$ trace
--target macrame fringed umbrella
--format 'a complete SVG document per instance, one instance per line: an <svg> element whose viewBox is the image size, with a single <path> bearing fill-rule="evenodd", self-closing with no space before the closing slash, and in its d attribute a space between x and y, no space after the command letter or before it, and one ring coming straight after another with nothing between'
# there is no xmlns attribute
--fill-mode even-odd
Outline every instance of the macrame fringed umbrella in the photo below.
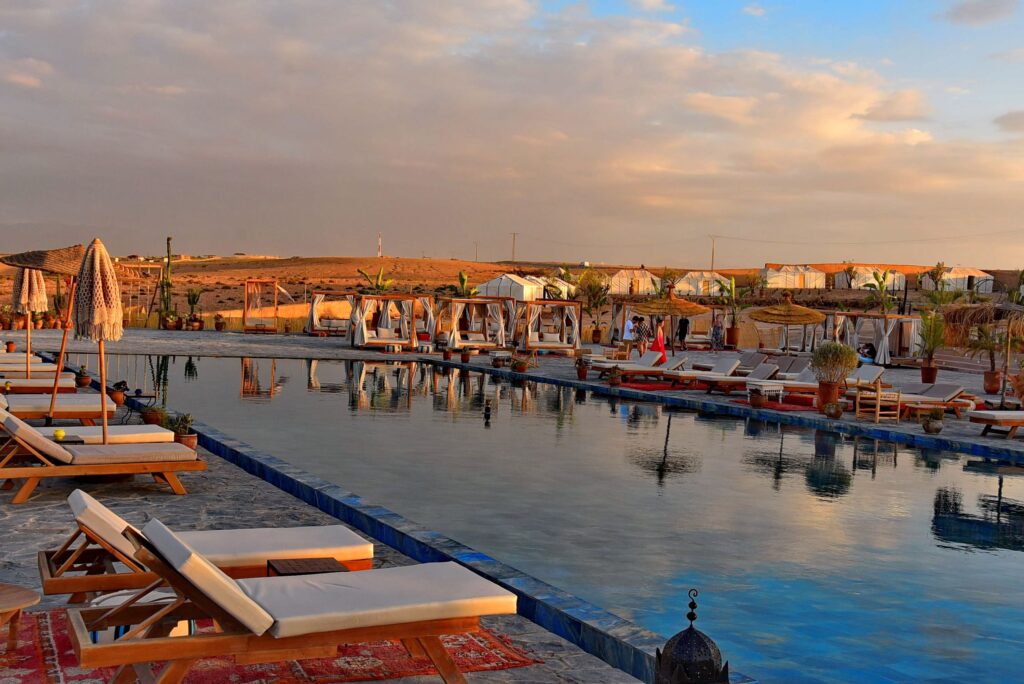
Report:
<svg viewBox="0 0 1024 684"><path fill-rule="evenodd" d="M788 330L788 326L793 325L807 326L821 324L825 319L825 315L819 311L792 303L792 293L785 291L783 295L783 303L752 310L747 314L750 319L759 322L784 326L784 332Z"/></svg>
<svg viewBox="0 0 1024 684"><path fill-rule="evenodd" d="M97 342L101 391L102 435L104 445L108 441L107 397L105 341L118 341L123 336L123 314L118 279L114 266L100 239L95 239L87 249L77 276L78 286L75 297L73 321L76 338L84 338Z"/></svg>
<svg viewBox="0 0 1024 684"><path fill-rule="evenodd" d="M19 268L14 280L13 295L13 306L15 313L25 314L26 344L26 378L31 378L31 333L33 326L32 314L48 311L49 306L46 291L45 279L42 272L29 268Z"/></svg>
<svg viewBox="0 0 1024 684"><path fill-rule="evenodd" d="M1006 302L998 304L993 303L956 305L945 307L942 312L949 340L958 345L965 345L970 336L971 329L980 325L993 325L1001 322L1005 324L1006 334L1003 363L1000 408L1004 409L1006 405L1006 388L1013 337L1024 337L1024 306Z"/></svg>

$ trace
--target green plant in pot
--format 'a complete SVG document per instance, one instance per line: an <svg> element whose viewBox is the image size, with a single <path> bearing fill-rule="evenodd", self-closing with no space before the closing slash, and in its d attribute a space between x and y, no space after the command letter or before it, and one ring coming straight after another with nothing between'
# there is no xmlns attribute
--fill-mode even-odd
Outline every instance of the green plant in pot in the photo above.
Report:
<svg viewBox="0 0 1024 684"><path fill-rule="evenodd" d="M619 386L622 382L622 370L618 366L614 366L609 371L607 375L607 381L610 386Z"/></svg>
<svg viewBox="0 0 1024 684"><path fill-rule="evenodd" d="M754 387L748 388L748 397L749 403L752 408L765 408L768 402L767 397L760 388Z"/></svg>
<svg viewBox="0 0 1024 684"><path fill-rule="evenodd" d="M997 394L1001 389L1002 373L997 367L997 355L1004 345L1005 341L1003 337L996 332L994 324L983 324L976 327L976 335L969 340L967 347L967 355L973 358L983 358L987 361L989 368L984 373L983 385L985 394Z"/></svg>
<svg viewBox="0 0 1024 684"><path fill-rule="evenodd" d="M936 310L930 310L923 313L921 318L920 333L917 343L917 353L921 358L921 381L925 383L934 384L937 378L938 369L934 364L934 359L937 352L945 346L945 323L942 314Z"/></svg>
<svg viewBox="0 0 1024 684"><path fill-rule="evenodd" d="M226 326L226 321L223 315L219 313L214 315L214 320L215 330L219 332L224 330Z"/></svg>
<svg viewBox="0 0 1024 684"><path fill-rule="evenodd" d="M143 421L143 423L153 425L165 425L167 421L167 413L164 408L157 406L149 406L140 410L140 415Z"/></svg>
<svg viewBox="0 0 1024 684"><path fill-rule="evenodd" d="M924 430L927 434L938 434L942 431L943 427L944 412L942 408L934 408L926 413L921 419L921 423Z"/></svg>
<svg viewBox="0 0 1024 684"><path fill-rule="evenodd" d="M577 374L578 380L586 380L589 368L589 365L584 358L581 357L576 359L575 363L575 367Z"/></svg>
<svg viewBox="0 0 1024 684"><path fill-rule="evenodd" d="M858 360L856 351L847 345L830 341L821 344L814 350L811 360L811 368L819 384L818 391L818 402L819 411L824 412L824 408L827 404L839 402L839 387L857 366Z"/></svg>
<svg viewBox="0 0 1024 684"><path fill-rule="evenodd" d="M735 349L738 345L739 337L739 330L738 317L740 309L738 298L738 293L735 278L731 278L727 281L723 280L716 281L719 289L721 301L727 309L729 316L728 318L729 324L725 331L725 344Z"/></svg>
<svg viewBox="0 0 1024 684"><path fill-rule="evenodd" d="M827 417L834 420L838 420L842 417L844 410L843 404L839 400L834 402L830 402L824 405L822 411Z"/></svg>
<svg viewBox="0 0 1024 684"><path fill-rule="evenodd" d="M200 301L202 290L195 288L189 288L186 293L186 299L189 309L189 314L188 318L189 328L193 330L203 330L203 322L201 316L196 313L196 310Z"/></svg>
<svg viewBox="0 0 1024 684"><path fill-rule="evenodd" d="M82 388L87 387L91 384L91 378L85 365L82 365L75 373L75 379L76 387Z"/></svg>
<svg viewBox="0 0 1024 684"><path fill-rule="evenodd" d="M175 441L188 447L194 450L197 448L198 435L191 430L194 420L191 414L177 414L173 418L165 416L165 422L164 427L173 431Z"/></svg>
<svg viewBox="0 0 1024 684"><path fill-rule="evenodd" d="M529 365L527 359L522 357L517 357L512 360L511 367L513 371L519 373L523 373L527 372Z"/></svg>

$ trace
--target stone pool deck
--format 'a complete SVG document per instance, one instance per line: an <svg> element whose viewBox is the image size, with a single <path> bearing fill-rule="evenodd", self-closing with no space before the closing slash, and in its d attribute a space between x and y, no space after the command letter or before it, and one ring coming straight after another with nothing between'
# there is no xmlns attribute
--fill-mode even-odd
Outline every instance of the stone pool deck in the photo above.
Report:
<svg viewBox="0 0 1024 684"><path fill-rule="evenodd" d="M84 488L131 522L141 524L154 516L174 528L210 529L338 524L338 520L211 454L204 452L210 468L204 473L181 475L189 494L184 497L174 496L165 488L138 477L135 482L88 483ZM20 506L0 505L0 581L40 589L36 560L37 550L58 546L72 530L73 521L65 499L77 484L73 479L44 480L32 501ZM511 638L512 643L543 663L526 667L500 671L466 674L470 682L590 682L611 684L636 680L521 616L485 618L484 625ZM375 567L406 565L416 562L383 544L375 543ZM62 597L45 597L39 608L51 609L63 606ZM390 681L412 682L437 682L439 677L415 677Z"/></svg>

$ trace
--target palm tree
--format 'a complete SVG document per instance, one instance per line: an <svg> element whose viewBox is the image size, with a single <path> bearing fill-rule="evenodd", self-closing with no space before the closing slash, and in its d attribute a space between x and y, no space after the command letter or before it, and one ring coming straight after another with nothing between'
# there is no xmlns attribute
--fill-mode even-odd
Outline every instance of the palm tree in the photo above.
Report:
<svg viewBox="0 0 1024 684"><path fill-rule="evenodd" d="M1008 298L1011 303L1018 304L1024 304L1024 270L1019 270L1017 276L1017 283L1015 288L1009 294Z"/></svg>
<svg viewBox="0 0 1024 684"><path fill-rule="evenodd" d="M478 289L469 285L469 275L464 271L460 271L458 274L458 283L455 287L455 294L460 297L467 298L471 298L477 296L479 293Z"/></svg>
<svg viewBox="0 0 1024 684"><path fill-rule="evenodd" d="M376 294L381 294L387 291L392 285L395 280L384 277L384 267L381 266L376 276L371 276L368 272L361 268L357 269L358 273L364 277L368 283L371 291Z"/></svg>
<svg viewBox="0 0 1024 684"><path fill-rule="evenodd" d="M845 265L842 271L845 274L848 288L852 288L854 279L856 275L857 269L853 262L845 261Z"/></svg>
<svg viewBox="0 0 1024 684"><path fill-rule="evenodd" d="M869 300L872 306L878 306L883 314L887 314L891 311L895 304L894 298L889 293L886 288L886 282L889 271L882 272L877 271L872 272L873 282L867 283L865 288L870 291Z"/></svg>
<svg viewBox="0 0 1024 684"><path fill-rule="evenodd" d="M596 327L601 323L605 310L610 302L610 284L604 275L595 271L587 270L579 277L575 295L583 300L583 309L591 319Z"/></svg>

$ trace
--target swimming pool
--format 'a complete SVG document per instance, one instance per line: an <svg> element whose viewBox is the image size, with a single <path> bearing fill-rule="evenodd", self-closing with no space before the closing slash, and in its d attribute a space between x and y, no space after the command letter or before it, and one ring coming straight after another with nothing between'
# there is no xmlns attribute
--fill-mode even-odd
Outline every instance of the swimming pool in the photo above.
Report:
<svg viewBox="0 0 1024 684"><path fill-rule="evenodd" d="M426 366L411 368L335 361L159 357L112 357L110 378L152 388L152 368L171 408L188 411L225 432L605 608L668 636L683 627L687 588L701 588L700 627L714 637L736 667L766 682L863 681L1014 681L1018 676L1016 654L1024 643L1024 502L1024 484L1012 469L1000 474L962 455L921 450L767 423L668 411L657 405L618 402L540 383L518 387L481 375L445 375Z"/></svg>

